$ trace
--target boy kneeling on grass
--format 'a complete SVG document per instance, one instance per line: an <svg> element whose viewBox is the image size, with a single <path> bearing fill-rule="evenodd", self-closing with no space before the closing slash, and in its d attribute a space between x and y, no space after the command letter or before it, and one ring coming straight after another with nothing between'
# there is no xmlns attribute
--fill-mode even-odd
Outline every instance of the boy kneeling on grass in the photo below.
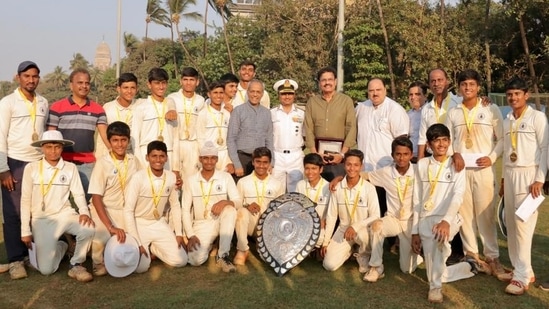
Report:
<svg viewBox="0 0 549 309"><path fill-rule="evenodd" d="M43 275L49 275L56 271L68 247L67 243L58 240L61 235L68 233L76 236L76 245L74 254L70 260L68 276L82 282L92 281L93 277L82 265L86 259L86 255L91 245L94 234L94 223L90 217L81 181L75 164L65 161L60 157L64 147L74 145L74 141L64 140L61 132L54 130L43 132L42 139L30 144L35 147L41 147L44 156L41 160L28 164L25 168L22 183L21 212L21 240L30 250L34 239L38 269ZM78 209L78 213L72 208L69 199L71 194Z"/></svg>

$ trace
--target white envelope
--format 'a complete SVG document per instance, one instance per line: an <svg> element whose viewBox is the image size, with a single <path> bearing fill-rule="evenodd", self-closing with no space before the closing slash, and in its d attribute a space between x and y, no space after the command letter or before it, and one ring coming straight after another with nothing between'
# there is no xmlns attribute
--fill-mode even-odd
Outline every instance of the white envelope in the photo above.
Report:
<svg viewBox="0 0 549 309"><path fill-rule="evenodd" d="M32 248L28 250L29 254L29 261L34 268L38 270L39 269L37 260L36 247L34 242L31 242L31 244Z"/></svg>
<svg viewBox="0 0 549 309"><path fill-rule="evenodd" d="M531 193L527 197L519 207L516 211L515 214L523 221L527 221L532 214L534 213L544 200L545 196L541 195L534 199Z"/></svg>
<svg viewBox="0 0 549 309"><path fill-rule="evenodd" d="M477 164L476 162L477 160L478 159L485 156L484 154L480 153L460 153L464 161L465 167L466 168L480 168Z"/></svg>

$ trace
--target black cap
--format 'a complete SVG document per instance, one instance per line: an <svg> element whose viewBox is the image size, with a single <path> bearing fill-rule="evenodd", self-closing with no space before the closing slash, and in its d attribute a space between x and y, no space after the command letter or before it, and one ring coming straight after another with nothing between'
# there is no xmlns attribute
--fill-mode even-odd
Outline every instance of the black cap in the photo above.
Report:
<svg viewBox="0 0 549 309"><path fill-rule="evenodd" d="M37 64L31 61L25 61L21 63L20 63L18 67L17 72L19 74L26 71L31 68L35 68L39 71L37 72L40 73L40 69L38 68Z"/></svg>

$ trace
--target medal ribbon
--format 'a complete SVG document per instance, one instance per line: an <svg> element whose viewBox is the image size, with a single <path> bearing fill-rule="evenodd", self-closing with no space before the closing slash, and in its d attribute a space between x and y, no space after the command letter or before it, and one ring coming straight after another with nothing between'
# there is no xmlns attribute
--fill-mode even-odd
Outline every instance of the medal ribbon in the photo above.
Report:
<svg viewBox="0 0 549 309"><path fill-rule="evenodd" d="M510 134L511 140L511 145L513 150L516 151L517 147L517 144L518 130L522 121L522 119L526 111L526 107L522 112L520 116L514 123L514 125L512 125Z"/></svg>
<svg viewBox="0 0 549 309"><path fill-rule="evenodd" d="M131 111L128 107L126 115L124 122L127 124L129 124L129 120L131 116ZM118 107L115 106L115 108L117 115L117 120L122 122L120 112L118 108Z"/></svg>
<svg viewBox="0 0 549 309"><path fill-rule="evenodd" d="M111 157L114 163L115 167L118 172L118 178L122 192L123 197L124 193L126 181L128 170L128 156L126 155L123 160L123 165L124 169L122 171L121 169L117 159L115 157L113 152L111 152Z"/></svg>
<svg viewBox="0 0 549 309"><path fill-rule="evenodd" d="M151 174L151 171L149 167L147 170L148 174L149 182L150 180L151 189L153 197L153 203L155 207L156 210L160 201L161 195L165 186L166 180L166 173L164 172L163 178L163 182L161 187L160 190L155 192L155 188Z"/></svg>
<svg viewBox="0 0 549 309"><path fill-rule="evenodd" d="M200 180L200 184L202 199L204 207L204 218L206 218L208 208L207 208L210 198L213 185L213 179L212 181L208 181L209 185L208 193L206 197L205 195L203 186L203 182L201 181Z"/></svg>
<svg viewBox="0 0 549 309"><path fill-rule="evenodd" d="M166 106L165 99L164 101L158 103L162 104L162 114L159 114L157 103L151 95L150 97L151 99L155 108L156 113L158 121L159 121L159 129L160 131L159 136L162 136L163 131L166 121L164 117L165 113Z"/></svg>
<svg viewBox="0 0 549 309"><path fill-rule="evenodd" d="M436 101L437 100L433 99L434 101L436 118L438 123L444 123L444 120L446 119L442 119L442 116L444 115L440 115L440 109L436 103ZM450 94L448 93L444 101L442 102L441 106L444 110L446 114L447 112L450 99Z"/></svg>
<svg viewBox="0 0 549 309"><path fill-rule="evenodd" d="M395 181L397 188L398 195L401 206L402 208L404 204L404 200L410 183L410 177L408 174L405 179L404 191L402 191L402 187L401 178L403 177L397 177L395 180Z"/></svg>
<svg viewBox="0 0 549 309"><path fill-rule="evenodd" d="M37 103L36 94L34 97L32 102L26 98L26 97L23 93L19 87L18 90L19 93L23 99L29 112L31 120L33 124L33 132L36 132L36 109Z"/></svg>
<svg viewBox="0 0 549 309"><path fill-rule="evenodd" d="M319 184L317 184L317 186L318 188L315 196L313 202L317 203L319 196L320 192L322 191L322 187L324 179L322 178L321 177ZM309 187L306 186L306 193L307 197L311 198L311 196L309 194Z"/></svg>
<svg viewBox="0 0 549 309"><path fill-rule="evenodd" d="M470 136L473 123L474 120L478 110L478 100L477 103L474 108L470 112L468 108L463 105L462 104L462 109L466 123L466 125L468 136ZM471 114L472 111L472 116Z"/></svg>
<svg viewBox="0 0 549 309"><path fill-rule="evenodd" d="M209 114L212 116L212 120L213 120L215 124L218 129L218 138L222 138L222 127L221 125L223 122L224 115L222 111L220 111L221 116L220 121L220 122L217 121L216 116L211 110L211 109L210 105L207 106Z"/></svg>
<svg viewBox="0 0 549 309"><path fill-rule="evenodd" d="M352 189L346 188L344 192L345 202L346 207L350 216L351 222L352 223L353 222L354 214L355 214L359 199L360 195L360 189L363 185L364 178L361 178L361 181L357 189L357 193L356 193L352 210L349 209L349 203L351 192ZM349 191L349 198L347 195L347 191Z"/></svg>
<svg viewBox="0 0 549 309"><path fill-rule="evenodd" d="M39 175L40 179L40 187L42 196L42 200L44 203L45 197L50 190L53 182L60 169L54 167L55 171L53 175L50 179L47 185L47 187L44 187L44 181L43 162L45 160L41 160L40 163L40 171Z"/></svg>
<svg viewBox="0 0 549 309"><path fill-rule="evenodd" d="M258 203L261 207L263 207L263 203L268 180L268 175L262 182L262 191L261 195L259 194L258 185L258 180L254 173L254 178L253 176L257 199Z"/></svg>
<svg viewBox="0 0 549 309"><path fill-rule="evenodd" d="M241 98L244 103L246 102L245 97L242 93L243 92L247 91L245 90L238 90L238 92Z"/></svg>
<svg viewBox="0 0 549 309"><path fill-rule="evenodd" d="M189 107L187 104L187 98L183 95L182 94L183 99L184 107L183 105L185 120L185 128L187 132L188 132L190 125L190 119L192 115L192 108L194 105L195 96L194 94L191 100L190 110L188 107Z"/></svg>
<svg viewBox="0 0 549 309"><path fill-rule="evenodd" d="M441 162L437 170L437 173L434 179L433 178L430 167L428 169L428 178L430 185L429 199L430 197L431 199L435 191L437 185L439 181L439 177L442 170L445 165L447 160L448 160L448 157L446 157L443 162ZM429 162L429 164L430 166L431 162Z"/></svg>

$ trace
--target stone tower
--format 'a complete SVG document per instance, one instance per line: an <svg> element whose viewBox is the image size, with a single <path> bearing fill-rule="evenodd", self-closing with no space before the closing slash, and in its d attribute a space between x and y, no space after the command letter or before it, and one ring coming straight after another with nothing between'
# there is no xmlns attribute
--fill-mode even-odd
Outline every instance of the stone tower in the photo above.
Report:
<svg viewBox="0 0 549 309"><path fill-rule="evenodd" d="M108 45L105 41L102 41L98 46L96 49L94 61L94 67L104 71L104 70L108 69L111 65L111 53L110 49Z"/></svg>

